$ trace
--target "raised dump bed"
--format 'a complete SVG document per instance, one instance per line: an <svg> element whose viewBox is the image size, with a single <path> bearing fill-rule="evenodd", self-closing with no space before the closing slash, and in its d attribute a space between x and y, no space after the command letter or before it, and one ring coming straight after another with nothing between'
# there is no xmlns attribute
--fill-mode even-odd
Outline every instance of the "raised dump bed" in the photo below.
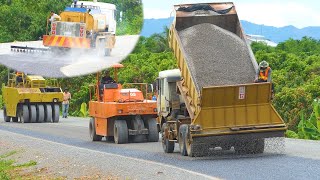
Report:
<svg viewBox="0 0 320 180"><path fill-rule="evenodd" d="M264 138L275 137L283 137L286 127L282 119L271 104L271 83L253 83L258 65L249 46L245 41L243 32L233 3L211 3L209 4L184 4L175 6L176 16L169 33L169 43L175 55L180 72L180 77L177 81L177 72L172 78L170 73L161 72L159 94L159 118L162 124L163 140L163 146L166 153L174 150L173 142L179 142L181 153L185 155L194 156L204 153L206 148L219 146L226 150L234 146L237 152L245 152L262 153L264 148ZM173 95L172 85L173 81L178 88L178 94ZM180 106L172 107L176 104L176 95L180 95Z"/></svg>

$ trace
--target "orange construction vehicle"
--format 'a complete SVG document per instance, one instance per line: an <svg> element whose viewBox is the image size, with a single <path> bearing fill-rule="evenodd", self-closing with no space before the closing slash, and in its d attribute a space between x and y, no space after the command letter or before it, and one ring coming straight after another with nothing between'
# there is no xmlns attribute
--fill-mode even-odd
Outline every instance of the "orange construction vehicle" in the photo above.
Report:
<svg viewBox="0 0 320 180"><path fill-rule="evenodd" d="M157 105L156 101L144 99L146 98L148 91L148 87L145 91L145 98L143 91L136 88L123 88L126 84L122 85L117 83L117 75L118 69L123 67L122 63L113 65L114 71L114 81L106 83L101 82L99 78L99 73L97 73L97 84L93 86L95 87L95 96L92 96L90 91L89 114L91 118L89 126L90 136L93 141L101 141L102 137L105 137L110 140L114 139L114 142L118 144L122 144L130 142L157 142L159 138L156 119L157 113ZM140 86L141 82L136 84ZM130 85L134 85L134 83L130 83Z"/></svg>

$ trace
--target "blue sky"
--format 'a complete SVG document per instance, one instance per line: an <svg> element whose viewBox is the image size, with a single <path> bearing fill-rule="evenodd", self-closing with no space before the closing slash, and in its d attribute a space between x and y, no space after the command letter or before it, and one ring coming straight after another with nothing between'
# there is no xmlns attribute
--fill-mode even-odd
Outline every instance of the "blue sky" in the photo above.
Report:
<svg viewBox="0 0 320 180"><path fill-rule="evenodd" d="M280 27L291 25L301 28L309 26L320 26L320 0L281 0L233 0L238 13L238 15L241 20L246 20L257 24L261 24L273 26ZM173 16L173 5L176 4L194 3L207 2L225 2L227 1L215 0L143 0L144 8L144 16L146 19L155 18L165 18Z"/></svg>

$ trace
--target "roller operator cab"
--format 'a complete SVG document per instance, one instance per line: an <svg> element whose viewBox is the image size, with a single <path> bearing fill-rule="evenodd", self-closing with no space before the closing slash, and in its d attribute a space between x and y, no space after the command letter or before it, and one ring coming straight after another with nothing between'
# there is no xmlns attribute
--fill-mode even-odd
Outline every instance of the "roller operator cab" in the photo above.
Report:
<svg viewBox="0 0 320 180"><path fill-rule="evenodd" d="M99 79L99 74L97 74L97 84L93 86L95 90L95 94L89 103L89 113L92 118L89 125L90 136L93 141L100 141L104 137L115 142L115 143L119 144L131 142L157 142L159 138L159 132L158 134L156 115L157 117L157 106L156 101L147 99L146 97L150 97L149 93L152 93L152 87L145 83L131 83L121 84L117 83L117 69L124 66L117 64L113 66L115 69L115 81L104 84Z"/></svg>
<svg viewBox="0 0 320 180"><path fill-rule="evenodd" d="M59 14L62 19L51 22L49 22L48 27L51 27L49 34L43 36L43 45L50 48L55 49L95 49L98 54L103 54L109 56L113 47L115 43L116 25L116 6L112 4L107 3L84 1L78 1L77 4L73 4L69 7L66 7L64 11Z"/></svg>
<svg viewBox="0 0 320 180"><path fill-rule="evenodd" d="M8 77L9 77L7 85L2 90L4 102L4 118L5 122L10 122L12 119L12 122L31 123L51 122L55 123L59 122L60 110L60 106L63 100L63 93L56 80L45 80L43 77L35 75L26 75L22 73L19 74L15 73L9 73Z"/></svg>

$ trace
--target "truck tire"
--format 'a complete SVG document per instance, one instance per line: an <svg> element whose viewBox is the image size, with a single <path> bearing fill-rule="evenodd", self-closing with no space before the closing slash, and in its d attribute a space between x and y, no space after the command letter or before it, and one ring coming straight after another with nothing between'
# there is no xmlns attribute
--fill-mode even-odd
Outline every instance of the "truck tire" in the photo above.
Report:
<svg viewBox="0 0 320 180"><path fill-rule="evenodd" d="M12 122L18 122L18 117L12 117Z"/></svg>
<svg viewBox="0 0 320 180"><path fill-rule="evenodd" d="M148 141L151 142L158 142L159 140L159 134L157 124L157 120L154 118L150 118L149 120L148 118L146 124L149 132L148 137Z"/></svg>
<svg viewBox="0 0 320 180"><path fill-rule="evenodd" d="M29 107L28 105L22 105L21 108L22 106L21 110L22 110L20 114L20 122L23 123L28 123L30 122L30 118Z"/></svg>
<svg viewBox="0 0 320 180"><path fill-rule="evenodd" d="M162 140L162 146L165 153L172 153L174 150L174 142L170 141L164 136L164 133L168 127L166 123L165 122L162 126L161 130Z"/></svg>
<svg viewBox="0 0 320 180"><path fill-rule="evenodd" d="M141 120L141 116L137 115L139 116L135 116L132 122L133 124L133 128L134 130L138 130L145 129L144 123L142 119ZM146 141L147 137L145 136L147 135L141 134L138 135L134 135L132 138L132 139L134 143L138 143Z"/></svg>
<svg viewBox="0 0 320 180"><path fill-rule="evenodd" d="M50 104L46 104L44 105L45 115L45 122L52 122L52 106Z"/></svg>
<svg viewBox="0 0 320 180"><path fill-rule="evenodd" d="M102 140L102 136L97 135L96 132L95 122L94 118L90 118L89 127L89 131L90 137L92 141L100 141Z"/></svg>
<svg viewBox="0 0 320 180"><path fill-rule="evenodd" d="M180 151L181 155L186 156L188 155L186 147L186 143L185 140L187 131L188 125L184 124L180 126L179 131L179 139L178 139Z"/></svg>
<svg viewBox="0 0 320 180"><path fill-rule="evenodd" d="M45 119L45 115L44 106L41 104L39 104L35 107L37 107L37 122L42 123L43 123Z"/></svg>
<svg viewBox="0 0 320 180"><path fill-rule="evenodd" d="M3 109L4 121L6 122L10 122L11 118L10 116L7 116L7 113L5 105Z"/></svg>
<svg viewBox="0 0 320 180"><path fill-rule="evenodd" d="M30 109L30 122L32 123L36 123L37 121L37 115L36 106L34 105L30 105L29 109L30 107L29 111Z"/></svg>
<svg viewBox="0 0 320 180"><path fill-rule="evenodd" d="M123 144L128 143L128 129L127 124L125 120L115 120L114 125L114 140L116 144Z"/></svg>
<svg viewBox="0 0 320 180"><path fill-rule="evenodd" d="M191 142L190 135L190 131L188 127L185 134L184 142L185 141L186 146L186 150L189 157L194 157L195 155L194 151L195 146L193 142Z"/></svg>
<svg viewBox="0 0 320 180"><path fill-rule="evenodd" d="M60 112L60 108L58 104L53 104L52 107L52 122L54 123L58 123L59 122Z"/></svg>

